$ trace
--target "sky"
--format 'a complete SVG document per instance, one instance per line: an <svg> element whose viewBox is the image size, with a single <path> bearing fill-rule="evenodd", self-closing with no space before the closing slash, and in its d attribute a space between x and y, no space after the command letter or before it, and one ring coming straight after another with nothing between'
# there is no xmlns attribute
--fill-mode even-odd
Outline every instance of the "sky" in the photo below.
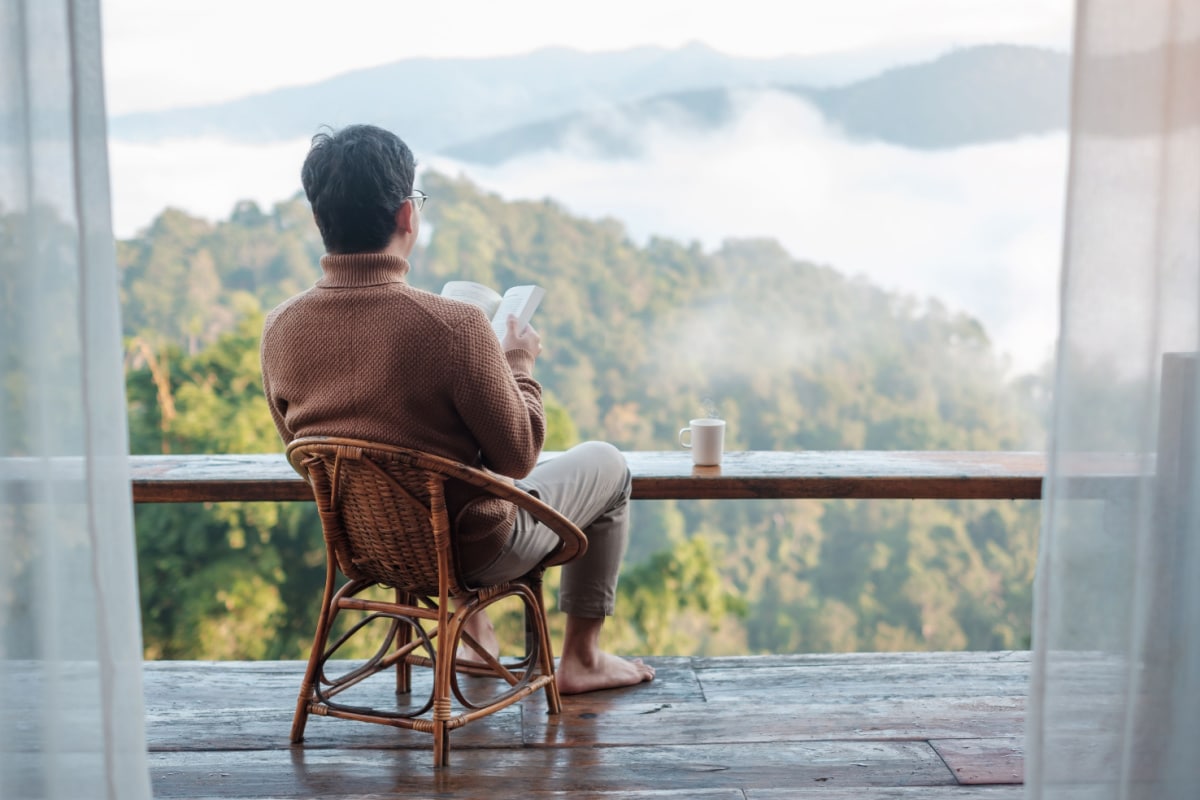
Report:
<svg viewBox="0 0 1200 800"><path fill-rule="evenodd" d="M587 3L558 0L423 0L343 0L339 3L284 0L102 0L107 98L110 114L217 102L285 86L305 84L352 70L415 57L480 57L517 54L548 46L564 46L591 52L651 44L674 48L697 40L729 54L756 57L837 52L882 45L940 48L995 41L1070 48L1071 0L737 0L610 0Z"/></svg>

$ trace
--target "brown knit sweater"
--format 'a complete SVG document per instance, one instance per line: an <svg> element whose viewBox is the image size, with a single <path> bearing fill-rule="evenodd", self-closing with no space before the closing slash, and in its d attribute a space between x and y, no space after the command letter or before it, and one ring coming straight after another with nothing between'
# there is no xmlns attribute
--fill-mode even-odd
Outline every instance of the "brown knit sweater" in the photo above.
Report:
<svg viewBox="0 0 1200 800"><path fill-rule="evenodd" d="M535 465L545 434L540 385L532 378L533 355L522 349L503 352L487 318L478 308L411 287L404 279L410 266L403 258L381 254L327 255L320 260L324 274L314 287L282 303L265 319L261 355L264 390L276 426L285 443L302 436L323 435L364 439L426 451L514 478L525 477ZM460 570L468 573L489 564L511 535L516 509L505 501L478 497L477 489L449 485L446 499L454 524Z"/></svg>

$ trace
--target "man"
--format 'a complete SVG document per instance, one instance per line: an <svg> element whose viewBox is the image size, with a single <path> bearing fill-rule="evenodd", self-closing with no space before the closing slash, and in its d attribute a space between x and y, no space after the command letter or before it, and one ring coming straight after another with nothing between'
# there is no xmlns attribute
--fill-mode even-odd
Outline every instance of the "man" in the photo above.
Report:
<svg viewBox="0 0 1200 800"><path fill-rule="evenodd" d="M424 194L414 191L415 161L409 148L394 134L372 126L358 125L315 137L302 169L302 182L327 252L321 261L323 276L315 286L278 306L265 321L261 352L264 389L274 421L285 443L310 434L366 439L426 451L508 476L579 525L589 537L588 553L564 566L559 604L568 617L557 678L561 693L569 694L635 684L654 678L652 667L603 652L598 643L605 617L612 614L619 568L628 536L629 471L619 451L604 442L587 442L538 467L545 426L540 387L531 374L541 347L537 331L510 318L504 340L498 341L486 316L476 307L416 289L406 282L410 256L418 236ZM446 491L462 578L471 585L497 582L523 575L558 544L558 537L507 502L480 495L468 486ZM476 614L467 630L494 654L499 651L495 634L485 614Z"/></svg>

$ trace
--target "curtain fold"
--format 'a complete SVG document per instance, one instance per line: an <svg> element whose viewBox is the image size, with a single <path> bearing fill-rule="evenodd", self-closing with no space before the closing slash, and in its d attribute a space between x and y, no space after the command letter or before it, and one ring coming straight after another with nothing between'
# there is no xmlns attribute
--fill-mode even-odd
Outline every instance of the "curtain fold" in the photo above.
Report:
<svg viewBox="0 0 1200 800"><path fill-rule="evenodd" d="M110 215L98 0L0 0L0 597L0 798L106 798L132 800L150 797L141 690L141 646L120 337L118 283Z"/></svg>
<svg viewBox="0 0 1200 800"><path fill-rule="evenodd" d="M1033 798L1196 798L1200 785L1200 478L1198 468L1200 407L1200 0L1079 0L1076 13L1071 147L1054 414L1035 600L1034 659L1027 738L1027 795Z"/></svg>

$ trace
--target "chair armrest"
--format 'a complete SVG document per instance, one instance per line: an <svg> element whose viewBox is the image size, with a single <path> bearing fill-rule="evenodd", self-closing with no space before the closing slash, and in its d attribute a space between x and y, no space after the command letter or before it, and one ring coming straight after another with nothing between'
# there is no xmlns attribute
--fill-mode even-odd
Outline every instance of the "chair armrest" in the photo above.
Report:
<svg viewBox="0 0 1200 800"><path fill-rule="evenodd" d="M543 563L545 567L555 566L571 561L583 555L587 551L588 543L586 536L577 526L555 509L531 494L482 471L477 471L488 482L487 486L476 485L486 489L493 495L510 502L526 511L537 520L556 534L562 542L561 546L551 553Z"/></svg>
<svg viewBox="0 0 1200 800"><path fill-rule="evenodd" d="M307 481L311 481L300 454L310 445L355 448L389 455L405 465L428 471L472 485L525 510L559 537L562 543L541 564L546 567L559 565L584 555L588 546L586 535L572 522L556 510L536 497L493 474L450 459L421 451L373 442L337 437L312 436L296 439L287 446L288 463Z"/></svg>

